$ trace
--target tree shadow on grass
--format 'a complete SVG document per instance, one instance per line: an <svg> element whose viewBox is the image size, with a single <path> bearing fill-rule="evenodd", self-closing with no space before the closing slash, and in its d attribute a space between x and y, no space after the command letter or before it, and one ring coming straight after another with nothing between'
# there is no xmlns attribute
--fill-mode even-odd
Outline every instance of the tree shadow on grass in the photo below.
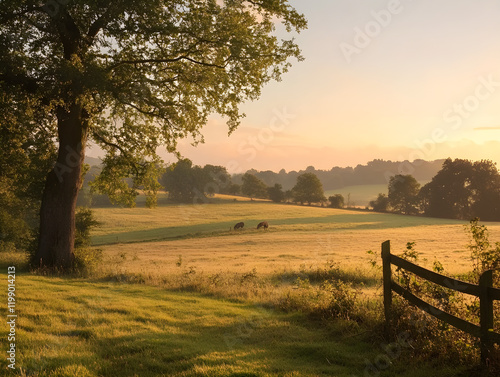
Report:
<svg viewBox="0 0 500 377"><path fill-rule="evenodd" d="M180 335L167 332L142 332L130 335L100 339L95 344L100 366L98 372L99 376L245 376L315 376L319 375L348 376L356 373L361 374L364 367L363 359L375 356L370 345L358 342L336 342L327 338L326 333L315 329L309 329L294 321L277 322L274 314L271 318L259 316L224 326L218 326L207 324L184 324Z"/></svg>

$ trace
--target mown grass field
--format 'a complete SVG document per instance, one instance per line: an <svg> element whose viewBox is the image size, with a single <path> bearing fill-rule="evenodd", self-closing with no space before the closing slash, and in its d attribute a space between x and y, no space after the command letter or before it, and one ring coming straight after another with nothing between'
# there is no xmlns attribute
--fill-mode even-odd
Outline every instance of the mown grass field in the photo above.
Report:
<svg viewBox="0 0 500 377"><path fill-rule="evenodd" d="M466 247L469 238L464 229L466 221L405 216L367 212L239 200L229 200L200 205L168 205L153 209L135 208L131 209L111 208L96 209L97 218L102 222L102 226L94 232L93 243L103 248L109 260L127 260L120 266L128 271L138 272L142 270L157 271L163 274L175 268L180 255L184 263L205 271L227 270L238 271L257 269L260 273L269 273L285 268L297 268L301 265L321 264L329 260L351 267L366 267L371 257L365 252L369 250L379 253L381 243L389 238L394 253L401 253L407 242L416 242L417 250L422 253L422 263L432 264L436 257L442 262L446 270L455 273L470 269L469 253ZM487 223L493 240L500 240L500 223ZM257 230L255 225L264 220L269 222L269 230ZM242 231L233 231L231 226L240 221L246 222Z"/></svg>
<svg viewBox="0 0 500 377"><path fill-rule="evenodd" d="M337 189L328 190L324 193L327 198L332 195L339 194L343 195L346 205L349 198L350 206L363 208L369 205L369 202L376 199L379 193L387 195L388 191L388 184L373 184L369 185L352 185ZM428 182L426 181L418 181L422 186Z"/></svg>
<svg viewBox="0 0 500 377"><path fill-rule="evenodd" d="M94 234L93 243L103 249L103 262L98 271L86 278L42 276L23 272L16 277L17 310L19 314L17 332L17 370L6 375L35 376L321 376L467 376L466 366L441 364L437 361L411 360L411 350L405 349L383 365L385 343L370 326L380 326L381 309L379 272L370 268L368 250L379 251L381 242L390 239L395 252L403 251L407 241L414 241L429 265L437 257L448 271L459 272L468 269L467 236L464 231L465 222L290 205L217 197L212 204L194 205L162 205L154 209L136 208L132 209L104 208L94 210L102 225ZM375 313L373 323L363 323L343 319L319 320L303 311L304 300L314 301L322 292L307 284L326 272L326 264L363 294L368 293L355 311ZM0 260L1 275L6 287L6 265L22 266L23 262L19 256L1 255ZM492 240L500 240L500 223L489 223ZM268 231L254 229L264 219L271 225ZM229 228L241 220L246 224L242 231L234 231ZM0 367L5 372L7 363L2 357ZM6 303L6 288L0 296ZM295 305L298 310L280 310Z"/></svg>

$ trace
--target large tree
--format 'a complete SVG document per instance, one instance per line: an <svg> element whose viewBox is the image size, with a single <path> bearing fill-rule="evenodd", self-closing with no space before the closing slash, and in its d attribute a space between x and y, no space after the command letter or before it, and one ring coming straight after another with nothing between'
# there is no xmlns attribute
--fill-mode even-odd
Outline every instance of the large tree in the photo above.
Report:
<svg viewBox="0 0 500 377"><path fill-rule="evenodd" d="M266 198L268 193L267 192L267 188L264 182L252 174L247 172L243 175L242 180L241 192L246 195L252 199L255 197L258 198Z"/></svg>
<svg viewBox="0 0 500 377"><path fill-rule="evenodd" d="M48 134L46 138L57 143L58 153L52 169L47 173L40 214L40 237L33 263L53 267L66 268L72 266L76 199L82 179L82 166L87 144L92 141L106 151L103 170L94 187L118 199L133 196L140 185L147 191L154 184L158 160L157 151L162 144L169 152L175 152L178 138L192 136L195 142L202 140L200 130L211 112L226 116L230 132L237 127L242 116L238 106L245 100L257 98L264 83L278 78L289 68L289 57L301 58L299 50L293 40L280 40L273 31L280 20L287 32L298 31L306 27L306 20L284 0L178 0L117 0L113 1L95 0L11 0L2 2L0 10L0 90L11 104L8 108L9 116L18 119L25 115L30 119L22 125L35 133L32 123L39 122ZM130 176L134 177L132 189L124 179Z"/></svg>
<svg viewBox="0 0 500 377"><path fill-rule="evenodd" d="M270 199L274 202L278 203L282 202L285 198L285 194L284 194L282 185L278 183L274 184L276 185L267 188L267 192Z"/></svg>
<svg viewBox="0 0 500 377"><path fill-rule="evenodd" d="M410 175L402 175L398 174L390 178L388 188L388 199L391 206L396 212L404 214L417 214L419 210L418 207L418 198L420 187L420 185L414 177Z"/></svg>
<svg viewBox="0 0 500 377"><path fill-rule="evenodd" d="M222 166L206 165L203 168L193 164L191 160L187 159L180 159L178 162L167 167L165 174L161 177L161 182L169 194L169 198L175 201L186 203L204 203L207 199L205 194L212 195L219 192L227 187L231 182L231 178L226 169Z"/></svg>
<svg viewBox="0 0 500 377"><path fill-rule="evenodd" d="M422 187L420 195L422 199L423 208L426 215L437 217L465 219L479 217L484 220L500 220L500 175L495 164L489 160L485 160L473 162L468 160L460 159L453 160L449 158L444 162L441 170L433 177L432 181Z"/></svg>
<svg viewBox="0 0 500 377"><path fill-rule="evenodd" d="M45 131L42 124L24 114L17 118L12 116L9 110L14 104L13 98L5 93L0 93L0 246L0 251L5 250L25 249L32 240L32 231L35 227L37 220L43 186L44 177L51 167L55 154L55 149L51 140L47 138L50 134Z"/></svg>
<svg viewBox="0 0 500 377"><path fill-rule="evenodd" d="M166 190L168 191L170 199L178 202L187 203L196 203L205 199L205 186L209 183L210 179L209 175L199 166L193 166L192 161L188 159L181 159L176 163L169 166L166 171L161 180L161 182Z"/></svg>

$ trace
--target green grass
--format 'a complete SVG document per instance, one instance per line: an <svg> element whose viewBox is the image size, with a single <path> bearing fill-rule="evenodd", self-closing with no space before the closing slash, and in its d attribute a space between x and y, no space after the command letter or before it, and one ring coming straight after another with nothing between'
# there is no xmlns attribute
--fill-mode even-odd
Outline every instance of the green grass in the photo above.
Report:
<svg viewBox="0 0 500 377"><path fill-rule="evenodd" d="M18 275L16 284L18 297L17 360L17 372L10 375L87 377L94 376L235 376L363 376L366 361L374 363L384 354L380 346L371 342L357 329L347 331L342 322L316 323L299 313L288 314L272 311L259 306L216 299L192 293L172 292L149 286L77 279L23 275ZM419 372L404 371L403 366L394 359L394 368L389 368L381 376L456 376L446 367L432 373L432 366L422 367ZM5 371L6 359L1 358L0 367Z"/></svg>
<svg viewBox="0 0 500 377"><path fill-rule="evenodd" d="M382 323L381 314L379 272L369 270L366 250L379 250L380 242L390 238L396 253L409 240L428 247L426 257L431 264L436 254L455 263L467 258L457 253L465 242L463 222L449 220L259 202L240 201L224 198L205 205L162 205L155 209L98 208L96 214L102 225L94 235L93 242L103 248L104 262L99 272L88 278L68 278L18 274L16 284L18 320L17 335L17 371L9 375L42 377L69 376L233 376L354 376L377 375L365 370L367 364L383 363L385 343L379 332ZM357 321L331 318L319 320L312 315L328 296L320 287L323 280L331 278L348 282L368 297L361 298L356 309ZM378 370L381 376L468 376L465 365L442 365L439 360L412 360L414 349L406 350ZM7 265L25 266L26 259L18 254L2 254L0 258L0 278L5 282ZM488 224L494 241L500 234L500 223ZM255 230L257 223L264 220L270 223L269 231ZM246 225L243 231L230 231L229 227L242 220ZM5 371L6 359L0 358L0 368ZM6 303L6 289L2 289L1 300ZM332 263L333 268L325 268L325 263Z"/></svg>
<svg viewBox="0 0 500 377"><path fill-rule="evenodd" d="M95 209L97 217L104 225L95 231L92 241L94 245L103 245L117 243L142 242L205 236L219 236L235 233L230 231L236 222L245 221L245 231L253 230L260 221L265 220L270 223L272 231L294 231L319 232L339 231L349 229L365 230L370 229L383 229L436 225L462 224L462 221L403 216L370 212L363 212L281 204L266 202L252 202L246 201L199 205L166 205L151 209L138 208L126 209L117 208Z"/></svg>

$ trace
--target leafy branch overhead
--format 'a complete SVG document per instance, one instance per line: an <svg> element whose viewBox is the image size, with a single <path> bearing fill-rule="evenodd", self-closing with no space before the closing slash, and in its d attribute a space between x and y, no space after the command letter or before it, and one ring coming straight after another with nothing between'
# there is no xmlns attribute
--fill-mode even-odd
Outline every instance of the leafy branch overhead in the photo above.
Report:
<svg viewBox="0 0 500 377"><path fill-rule="evenodd" d="M149 205L153 205L161 163L158 153L161 147L175 153L179 138L191 137L195 143L202 141L201 129L212 112L227 118L229 133L235 129L244 115L238 109L242 102L258 98L263 85L272 80L278 80L290 65L289 58L303 59L293 39L279 40L275 26L282 24L287 32L299 32L306 27L306 20L284 0L245 1L241 0L141 0L92 1L78 0L14 0L2 2L0 8L0 106L3 111L0 119L12 119L16 128L23 128L23 137L43 134L49 145L57 144L57 155L51 155L52 166L43 172L46 176L41 202L38 247L32 261L32 265L68 268L73 264L76 200L84 172L83 165L86 146L92 142L106 151L102 172L94 183L94 189L107 194L114 200L130 204L140 187L150 195ZM133 184L129 186L126 179L131 177Z"/></svg>
<svg viewBox="0 0 500 377"><path fill-rule="evenodd" d="M90 139L108 152L107 160L119 159L131 166L146 161L155 161L157 149L163 145L171 152L175 151L178 139L190 136L197 142L202 141L201 129L211 112L226 116L230 133L236 128L243 116L237 107L244 101L258 98L263 85L273 79L277 81L290 66L289 57L302 58L294 40L279 40L275 33L277 19L290 31L300 31L306 27L306 20L284 0L276 1L135 1L119 0L115 1L62 1L49 6L39 1L10 1L0 7L0 19L2 26L0 33L0 87L18 103L18 98L31 98L22 107L12 106L11 111L20 113L35 108L42 111L45 119L57 120L57 107L80 103ZM132 167L131 174L138 175L139 171Z"/></svg>

